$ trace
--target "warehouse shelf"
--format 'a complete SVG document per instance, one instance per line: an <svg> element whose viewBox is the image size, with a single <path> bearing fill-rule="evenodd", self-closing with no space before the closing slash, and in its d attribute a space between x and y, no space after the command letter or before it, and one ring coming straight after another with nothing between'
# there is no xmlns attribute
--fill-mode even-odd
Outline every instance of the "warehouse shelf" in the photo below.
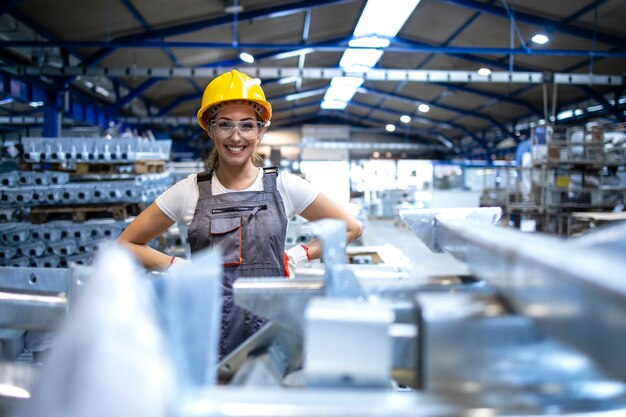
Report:
<svg viewBox="0 0 626 417"><path fill-rule="evenodd" d="M481 204L503 207L505 219L519 228L524 220L534 222L535 230L566 235L580 232L579 228L570 227L574 224L571 217L574 212L608 212L622 209L626 198L626 124L585 127L578 126L548 127L544 126L535 128L531 141L532 165L521 167L505 167L501 169L499 188L486 188L481 199Z"/></svg>

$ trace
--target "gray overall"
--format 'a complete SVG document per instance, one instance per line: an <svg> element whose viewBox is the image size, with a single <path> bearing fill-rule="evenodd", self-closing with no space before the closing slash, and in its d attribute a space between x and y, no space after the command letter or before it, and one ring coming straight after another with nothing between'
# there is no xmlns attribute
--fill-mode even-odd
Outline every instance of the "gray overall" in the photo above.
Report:
<svg viewBox="0 0 626 417"><path fill-rule="evenodd" d="M223 305L220 345L220 358L224 357L265 324L266 320L234 304L232 287L235 280L240 277L264 277L284 275L284 249L287 224L287 220L282 199L276 185L278 172L278 168L263 168L263 191L245 191L213 195L211 185L212 172L199 174L197 178L199 197L192 221L189 227L188 236L192 254L208 247L221 246L224 257Z"/></svg>

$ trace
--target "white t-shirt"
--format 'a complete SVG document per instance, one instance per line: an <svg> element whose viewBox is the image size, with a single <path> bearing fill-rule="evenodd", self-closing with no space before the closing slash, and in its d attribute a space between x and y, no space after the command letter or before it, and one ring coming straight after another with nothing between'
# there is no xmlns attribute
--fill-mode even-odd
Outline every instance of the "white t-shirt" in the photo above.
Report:
<svg viewBox="0 0 626 417"><path fill-rule="evenodd" d="M181 221L188 225L191 224L199 196L199 191L196 179L198 174L192 174L178 182L160 195L155 201L158 207L173 221ZM294 215L299 214L313 202L320 192L314 185L302 178L287 172L279 171L277 179L277 187L283 201L287 218L291 219ZM230 192L247 191L263 191L263 170L259 167L259 174L251 187L243 190L230 190L225 188L214 174L212 180L212 194L217 195Z"/></svg>

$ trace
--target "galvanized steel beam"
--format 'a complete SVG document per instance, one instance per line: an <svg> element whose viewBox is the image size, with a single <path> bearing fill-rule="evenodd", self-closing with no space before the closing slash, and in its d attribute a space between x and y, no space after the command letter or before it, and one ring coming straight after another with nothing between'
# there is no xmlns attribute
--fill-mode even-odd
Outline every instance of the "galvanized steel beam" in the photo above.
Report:
<svg viewBox="0 0 626 417"><path fill-rule="evenodd" d="M623 75L611 74L558 73L523 71L501 71L493 72L489 75L480 75L474 71L376 69L360 72L331 67L306 68L256 67L242 67L238 69L261 79L291 77L299 77L305 79L320 79L329 80L335 77L358 77L368 81L410 82L485 83L541 84L548 83L571 85L622 85L625 81ZM233 68L215 67L208 68L200 67L96 67L71 66L59 68L53 67L19 66L3 66L2 69L16 75L25 76L67 77L90 76L129 77L156 77L171 78L190 77L213 78Z"/></svg>

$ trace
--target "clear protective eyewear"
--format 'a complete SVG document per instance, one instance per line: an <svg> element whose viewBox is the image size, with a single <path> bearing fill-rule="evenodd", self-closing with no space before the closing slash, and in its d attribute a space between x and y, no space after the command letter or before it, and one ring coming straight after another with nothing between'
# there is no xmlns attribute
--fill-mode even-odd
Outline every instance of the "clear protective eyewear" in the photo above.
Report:
<svg viewBox="0 0 626 417"><path fill-rule="evenodd" d="M210 125L216 134L223 137L232 135L236 126L242 138L249 139L258 139L264 126L264 123L256 120L248 120L236 121L225 119L210 120Z"/></svg>

